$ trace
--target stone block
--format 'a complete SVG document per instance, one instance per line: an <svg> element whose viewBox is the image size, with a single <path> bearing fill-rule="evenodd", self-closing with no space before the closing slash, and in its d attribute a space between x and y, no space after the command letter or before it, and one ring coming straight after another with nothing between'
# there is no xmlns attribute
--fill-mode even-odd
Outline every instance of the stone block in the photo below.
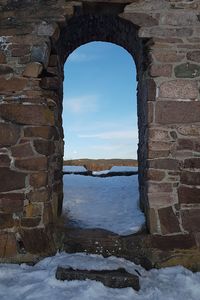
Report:
<svg viewBox="0 0 200 300"><path fill-rule="evenodd" d="M36 151L40 154L48 156L52 155L55 151L55 145L53 141L48 141L40 139L36 140L34 140L34 146Z"/></svg>
<svg viewBox="0 0 200 300"><path fill-rule="evenodd" d="M34 62L42 63L45 69L46 68L47 68L49 61L50 52L50 48L48 44L47 43L43 43L43 44L33 46L32 48L31 55L31 61Z"/></svg>
<svg viewBox="0 0 200 300"><path fill-rule="evenodd" d="M180 150L192 150L196 152L200 152L200 143L199 139L189 138L191 139L187 138L183 138L185 139L178 139L178 145L177 149Z"/></svg>
<svg viewBox="0 0 200 300"><path fill-rule="evenodd" d="M172 65L168 64L159 65L153 64L152 66L151 64L150 71L150 75L153 77L171 77L172 73Z"/></svg>
<svg viewBox="0 0 200 300"><path fill-rule="evenodd" d="M1 94L6 92L10 92L13 93L17 91L21 91L26 87L28 82L26 78L20 77L13 77L9 79L1 78L0 83L0 92Z"/></svg>
<svg viewBox="0 0 200 300"><path fill-rule="evenodd" d="M156 123L163 124L177 124L184 123L186 124L191 123L195 123L199 122L200 118L200 101L194 101L190 102L186 101L159 101L156 103L155 112L155 119Z"/></svg>
<svg viewBox="0 0 200 300"><path fill-rule="evenodd" d="M181 134L181 135L188 136L198 136L199 138L200 134L200 126L198 125L193 124L189 125L179 125L177 128L177 132Z"/></svg>
<svg viewBox="0 0 200 300"><path fill-rule="evenodd" d="M46 77L42 78L41 82L41 86L43 89L57 91L55 90L59 90L62 82L61 81L59 78L54 76L55 77Z"/></svg>
<svg viewBox="0 0 200 300"><path fill-rule="evenodd" d="M8 214L16 213L21 212L23 211L24 201L25 196L24 195L23 193L3 193L5 194L0 194L0 211L5 213Z"/></svg>
<svg viewBox="0 0 200 300"><path fill-rule="evenodd" d="M199 77L200 75L200 66L195 64L188 63L184 63L184 64L179 65L174 68L175 76L178 78L192 78Z"/></svg>
<svg viewBox="0 0 200 300"><path fill-rule="evenodd" d="M30 47L29 45L19 44L13 44L8 48L10 48L11 54L14 57L22 57L30 53Z"/></svg>
<svg viewBox="0 0 200 300"><path fill-rule="evenodd" d="M149 127L149 136L150 140L161 141L169 141L171 140L169 134L168 130L164 129L151 127L150 129Z"/></svg>
<svg viewBox="0 0 200 300"><path fill-rule="evenodd" d="M151 16L151 15L143 13L137 12L133 12L131 13L124 13L120 14L120 17L125 19L131 22L136 25L141 26L153 26L158 24L158 19Z"/></svg>
<svg viewBox="0 0 200 300"><path fill-rule="evenodd" d="M0 64L5 64L6 62L6 58L5 54L1 51L0 52Z"/></svg>
<svg viewBox="0 0 200 300"><path fill-rule="evenodd" d="M15 167L19 169L24 169L30 171L46 171L48 166L48 162L47 157L43 156L33 156L35 157L21 158L16 158L15 161Z"/></svg>
<svg viewBox="0 0 200 300"><path fill-rule="evenodd" d="M35 62L27 64L23 73L23 76L26 77L30 77L37 78L41 73L43 69L43 68L42 64L37 62Z"/></svg>
<svg viewBox="0 0 200 300"><path fill-rule="evenodd" d="M153 56L156 60L157 61L161 63L167 63L167 64L171 63L175 63L180 62L184 59L184 55L183 54L179 54L177 51L173 50L165 50L161 48L162 49L157 50L153 50ZM169 67L167 68L166 66L171 66L169 65L165 65L161 67L163 68L165 67L165 72L168 71L169 73Z"/></svg>
<svg viewBox="0 0 200 300"><path fill-rule="evenodd" d="M0 192L4 192L21 189L25 187L25 182L26 174L17 172L9 169L10 168L1 168L0 171Z"/></svg>
<svg viewBox="0 0 200 300"><path fill-rule="evenodd" d="M4 64L0 64L0 76L10 74L11 74L15 71L9 66Z"/></svg>
<svg viewBox="0 0 200 300"><path fill-rule="evenodd" d="M9 120L16 123L20 124L33 125L54 125L54 112L47 107L48 106L40 105L32 105L12 104L1 104L0 107L0 117L4 119L5 120Z"/></svg>
<svg viewBox="0 0 200 300"><path fill-rule="evenodd" d="M179 222L177 216L175 215L173 210L172 207L165 207L167 208L162 208L158 210L159 217L160 219L160 223L162 234L167 234L181 232Z"/></svg>
<svg viewBox="0 0 200 300"><path fill-rule="evenodd" d="M10 214L0 213L0 229L12 228L14 225L14 220L12 214Z"/></svg>
<svg viewBox="0 0 200 300"><path fill-rule="evenodd" d="M185 230L189 232L198 232L200 227L200 209L188 209L184 210L181 210L182 225Z"/></svg>
<svg viewBox="0 0 200 300"><path fill-rule="evenodd" d="M178 189L178 193L179 203L182 204L200 204L200 188L185 186L184 185L180 185Z"/></svg>
<svg viewBox="0 0 200 300"><path fill-rule="evenodd" d="M17 254L17 245L15 235L16 234L12 233L0 232L0 257L3 258L8 258L15 257Z"/></svg>
<svg viewBox="0 0 200 300"><path fill-rule="evenodd" d="M181 174L180 182L183 184L190 185L200 185L200 172L183 171Z"/></svg>
<svg viewBox="0 0 200 300"><path fill-rule="evenodd" d="M181 99L197 99L199 94L197 82L196 81L184 80L172 80L174 81L165 82L160 85L159 94L160 97L162 98Z"/></svg>
<svg viewBox="0 0 200 300"><path fill-rule="evenodd" d="M30 185L34 187L34 188L38 188L45 187L47 184L47 172L38 172L36 173L30 174Z"/></svg>
<svg viewBox="0 0 200 300"><path fill-rule="evenodd" d="M148 193L171 193L173 191L172 186L172 185L173 184L164 182L162 183L148 182Z"/></svg>
<svg viewBox="0 0 200 300"><path fill-rule="evenodd" d="M173 205L175 201L174 200L172 193L154 192L156 193L148 193L148 197L149 207L152 208L159 208L165 206Z"/></svg>
<svg viewBox="0 0 200 300"><path fill-rule="evenodd" d="M195 62L200 63L200 50L196 50L194 51L189 51L187 54L187 59Z"/></svg>
<svg viewBox="0 0 200 300"><path fill-rule="evenodd" d="M147 180L156 181L162 181L165 177L166 175L164 171L162 171L154 169L149 169L147 170L147 174L146 178Z"/></svg>
<svg viewBox="0 0 200 300"><path fill-rule="evenodd" d="M55 140L59 139L59 135L57 130L56 127L50 126L31 126L29 127L25 127L24 130L24 136L27 137L36 137L46 139L51 139L53 138Z"/></svg>
<svg viewBox="0 0 200 300"><path fill-rule="evenodd" d="M5 154L0 154L0 168L3 167L9 167L10 165L11 160L9 156Z"/></svg>
<svg viewBox="0 0 200 300"><path fill-rule="evenodd" d="M31 142L26 142L24 143L18 144L14 146L11 147L11 152L13 157L27 157L34 156L35 154L32 147Z"/></svg>
<svg viewBox="0 0 200 300"><path fill-rule="evenodd" d="M165 170L179 170L181 166L181 162L179 160L171 158L162 158L164 159L159 159L149 160L148 162L149 168Z"/></svg>
<svg viewBox="0 0 200 300"><path fill-rule="evenodd" d="M29 202L29 204L24 207L24 216L27 218L31 218L35 217L42 216L43 210L43 203L36 203L32 202L34 203Z"/></svg>
<svg viewBox="0 0 200 300"><path fill-rule="evenodd" d="M21 220L21 226L24 227L36 227L40 224L41 220L41 217L35 217L29 218L23 217Z"/></svg>
<svg viewBox="0 0 200 300"><path fill-rule="evenodd" d="M27 197L30 202L47 202L49 199L49 190L47 188L43 188L43 189L33 191L28 194Z"/></svg>
<svg viewBox="0 0 200 300"><path fill-rule="evenodd" d="M187 168L192 169L200 169L200 157L195 157L197 158L193 157L195 158L189 158L184 160L184 168L189 169Z"/></svg>
<svg viewBox="0 0 200 300"><path fill-rule="evenodd" d="M15 144L19 138L20 133L20 129L19 126L13 124L7 123L0 123L0 147L9 146ZM0 109L1 111L1 106Z"/></svg>

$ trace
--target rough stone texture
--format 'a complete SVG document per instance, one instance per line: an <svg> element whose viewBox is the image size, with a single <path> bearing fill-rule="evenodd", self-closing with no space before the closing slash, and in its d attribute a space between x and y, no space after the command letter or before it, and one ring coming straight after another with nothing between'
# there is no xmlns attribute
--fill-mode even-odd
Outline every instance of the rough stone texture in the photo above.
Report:
<svg viewBox="0 0 200 300"><path fill-rule="evenodd" d="M200 155L200 97L199 93L200 61L199 17L200 5L199 1L174 1L156 0L126 1L122 0L102 1L76 1L52 0L47 3L43 1L19 1L4 1L0 5L0 189L0 211L1 215L0 242L0 257L17 257L16 236L21 235L27 253L42 254L54 252L53 234L54 226L49 229L47 238L46 229L62 212L62 180L61 176L63 151L62 106L62 95L63 67L67 57L78 47L91 41L103 41L115 43L125 48L133 57L137 68L138 90L138 110L139 144L138 152L139 168L140 200L141 206L147 217L147 230L156 235L184 234L197 231L198 215L196 207L199 203L200 169L199 159ZM4 243L8 238L8 248ZM13 223L11 215L15 218ZM25 230L21 232L22 225Z"/></svg>
<svg viewBox="0 0 200 300"><path fill-rule="evenodd" d="M87 271L89 270L75 270L71 268L68 268L58 267L56 271L56 279L64 281L65 280L69 281L76 280L86 280L86 279L98 281L102 282L105 286L107 286L111 288L124 288L131 287L137 291L139 291L140 287L139 282L139 276L128 273L125 269L109 270L100 270L102 271L93 270Z"/></svg>

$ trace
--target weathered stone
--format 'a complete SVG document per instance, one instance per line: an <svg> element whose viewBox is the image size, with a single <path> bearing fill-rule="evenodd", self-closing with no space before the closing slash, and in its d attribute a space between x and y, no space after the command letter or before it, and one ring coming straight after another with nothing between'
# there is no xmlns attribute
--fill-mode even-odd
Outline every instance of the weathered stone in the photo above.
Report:
<svg viewBox="0 0 200 300"><path fill-rule="evenodd" d="M1 168L0 173L0 192L5 192L20 189L25 187L25 182L26 174L21 173L14 171L11 170L7 168Z"/></svg>
<svg viewBox="0 0 200 300"><path fill-rule="evenodd" d="M23 76L28 77L32 77L37 78L41 73L43 69L43 68L42 64L37 62L35 62L27 64L25 69L23 73Z"/></svg>
<svg viewBox="0 0 200 300"><path fill-rule="evenodd" d="M159 159L149 160L149 167L152 168L158 169L171 170L179 170L181 166L181 162L178 160L171 158L162 158L164 159Z"/></svg>
<svg viewBox="0 0 200 300"><path fill-rule="evenodd" d="M13 77L10 79L1 78L0 83L0 93L7 92L11 92L22 91L27 85L27 79L25 78L17 77Z"/></svg>
<svg viewBox="0 0 200 300"><path fill-rule="evenodd" d="M44 155L49 156L53 154L55 150L55 145L53 141L48 141L40 139L36 140L34 140L34 146L36 151L40 154Z"/></svg>
<svg viewBox="0 0 200 300"><path fill-rule="evenodd" d="M0 64L5 64L6 62L6 58L5 54L1 51L0 52Z"/></svg>
<svg viewBox="0 0 200 300"><path fill-rule="evenodd" d="M49 60L50 52L50 47L46 44L48 43L44 43L37 46L33 46L32 48L31 55L31 61L34 62L38 62L43 64L44 68L47 68Z"/></svg>
<svg viewBox="0 0 200 300"><path fill-rule="evenodd" d="M0 154L0 167L9 167L10 165L11 160L8 155L4 154Z"/></svg>
<svg viewBox="0 0 200 300"><path fill-rule="evenodd" d="M41 86L43 89L52 90L58 90L60 89L61 81L58 77L44 77L43 79L42 77Z"/></svg>
<svg viewBox="0 0 200 300"><path fill-rule="evenodd" d="M111 288L122 288L131 287L136 290L138 291L140 289L139 280L139 276L128 273L125 269L121 268L116 270L100 270L102 271L94 270L75 270L71 268L66 268L58 267L56 273L56 279L63 280L71 281L74 280L86 280L88 279L102 282L105 286L107 286Z"/></svg>
<svg viewBox="0 0 200 300"><path fill-rule="evenodd" d="M170 150L148 150L147 158L149 159L162 158L168 158L170 153Z"/></svg>
<svg viewBox="0 0 200 300"><path fill-rule="evenodd" d="M38 173L34 173L30 175L30 185L34 187L34 188L38 188L43 187L47 185L47 172L36 172Z"/></svg>
<svg viewBox="0 0 200 300"><path fill-rule="evenodd" d="M149 128L149 136L151 140L162 141L169 141L170 139L168 130L159 128Z"/></svg>
<svg viewBox="0 0 200 300"><path fill-rule="evenodd" d="M177 124L181 123L185 124L190 123L195 123L199 122L200 108L200 101L195 101L191 102L185 101L159 101L156 103L155 112L155 119L156 123L163 124Z"/></svg>
<svg viewBox="0 0 200 300"><path fill-rule="evenodd" d="M174 12L170 11L171 12L165 12L161 14L160 19L160 24L164 25L179 26L186 26L197 25L198 23L197 15L195 12L191 11L187 10L189 11L179 11Z"/></svg>
<svg viewBox="0 0 200 300"><path fill-rule="evenodd" d="M171 233L180 232L180 227L178 219L174 213L172 207L165 207L167 208L162 208L158 210L158 212L160 220L162 234L167 234Z"/></svg>
<svg viewBox="0 0 200 300"><path fill-rule="evenodd" d="M151 193L167 193L165 192L169 193L172 192L172 184L170 183L165 183L167 182L161 183L149 182L148 185L148 192Z"/></svg>
<svg viewBox="0 0 200 300"><path fill-rule="evenodd" d="M184 186L185 185L180 185L180 188L179 186L178 191L179 203L184 204L191 204L195 203L199 204L200 202L200 188Z"/></svg>
<svg viewBox="0 0 200 300"><path fill-rule="evenodd" d="M33 150L32 146L30 142L26 142L26 143L17 144L17 145L11 147L11 152L13 157L27 157L34 156L35 154Z"/></svg>
<svg viewBox="0 0 200 300"><path fill-rule="evenodd" d="M0 76L13 73L14 71L11 67L3 64L0 64Z"/></svg>
<svg viewBox="0 0 200 300"><path fill-rule="evenodd" d="M39 254L37 253L48 255L52 255L54 252L55 254L55 246L52 237L49 232L48 232L44 229L40 228L34 229L27 229L23 228L20 232L24 246L26 251L33 254Z"/></svg>
<svg viewBox="0 0 200 300"><path fill-rule="evenodd" d="M182 184L191 185L200 185L200 172L193 172L187 171L183 171L181 174L181 178L180 180Z"/></svg>
<svg viewBox="0 0 200 300"><path fill-rule="evenodd" d="M156 192L154 193L148 193L148 197L149 207L152 208L159 208L165 206L173 205L175 201L174 200L172 193L170 192L168 193Z"/></svg>
<svg viewBox="0 0 200 300"><path fill-rule="evenodd" d="M120 14L120 17L132 22L134 24L140 26L151 26L158 25L158 19L154 18L150 15L143 13L137 13L131 12L133 13L126 13Z"/></svg>
<svg viewBox="0 0 200 300"><path fill-rule="evenodd" d="M44 188L40 190L36 190L31 192L27 195L29 201L32 202L47 202L49 197L49 192L47 188Z"/></svg>
<svg viewBox="0 0 200 300"><path fill-rule="evenodd" d="M17 159L19 158L15 159L15 167L19 169L23 169L33 171L46 171L48 166L47 164L48 162L47 157L43 156L35 156L33 157Z"/></svg>
<svg viewBox="0 0 200 300"><path fill-rule="evenodd" d="M184 63L184 64L179 65L175 67L174 71L177 78L192 78L199 77L200 75L200 66L198 65L188 63Z"/></svg>
<svg viewBox="0 0 200 300"><path fill-rule="evenodd" d="M20 132L20 130L18 126L13 124L5 123L0 123L0 147L7 146L9 146L15 144L19 138Z"/></svg>
<svg viewBox="0 0 200 300"><path fill-rule="evenodd" d="M179 132L181 135L188 136L200 136L200 126L198 125L190 124L192 125L185 125L181 126L181 125L177 127L178 134Z"/></svg>
<svg viewBox="0 0 200 300"><path fill-rule="evenodd" d="M17 245L15 235L16 234L12 233L0 232L0 257L3 258L8 258L15 257L17 254Z"/></svg>
<svg viewBox="0 0 200 300"><path fill-rule="evenodd" d="M49 61L49 67L56 67L58 63L59 59L60 58L56 55L51 55Z"/></svg>
<svg viewBox="0 0 200 300"><path fill-rule="evenodd" d="M44 204L43 217L43 221L45 225L52 224L53 222L53 218L54 218L53 214L53 210L51 202L45 202Z"/></svg>
<svg viewBox="0 0 200 300"><path fill-rule="evenodd" d="M24 227L36 227L40 224L41 218L39 217L34 217L32 218L22 218L21 221L21 226Z"/></svg>
<svg viewBox="0 0 200 300"><path fill-rule="evenodd" d="M197 139L189 139L183 138L185 139L178 139L178 145L177 149L180 150L191 150L195 151L200 152L200 141Z"/></svg>
<svg viewBox="0 0 200 300"><path fill-rule="evenodd" d="M148 220L147 218L148 223L148 227L151 234L154 234L158 232L158 219L157 214L155 209L151 208L150 207L148 214Z"/></svg>
<svg viewBox="0 0 200 300"><path fill-rule="evenodd" d="M195 62L200 63L200 51L198 50L194 50L196 51L191 51L187 53L187 59Z"/></svg>
<svg viewBox="0 0 200 300"><path fill-rule="evenodd" d="M0 196L0 211L5 213L8 214L22 212L23 210L24 203L24 199L25 197L23 193L4 193L6 194L1 193Z"/></svg>
<svg viewBox="0 0 200 300"><path fill-rule="evenodd" d="M151 79L147 81L147 97L148 101L154 101L156 97L156 84L154 80L152 79Z"/></svg>
<svg viewBox="0 0 200 300"><path fill-rule="evenodd" d="M11 104L1 104L0 107L0 117L1 117L5 120L9 120L15 122L19 124L36 125L54 125L54 113L47 106L41 105L31 105Z"/></svg>
<svg viewBox="0 0 200 300"><path fill-rule="evenodd" d="M29 204L24 207L24 215L26 218L30 218L35 217L42 216L43 211L43 207L42 203L33 203L35 202L31 203L31 201Z"/></svg>
<svg viewBox="0 0 200 300"><path fill-rule="evenodd" d="M165 177L166 175L164 171L162 171L154 169L148 169L147 172L147 180L158 181L162 181Z"/></svg>
<svg viewBox="0 0 200 300"><path fill-rule="evenodd" d="M200 209L189 209L185 210L181 210L181 215L183 228L187 231L191 232L196 231L198 232L200 227Z"/></svg>
<svg viewBox="0 0 200 300"><path fill-rule="evenodd" d="M12 215L13 214L10 214L0 213L0 229L12 228L14 225L14 221Z"/></svg>
<svg viewBox="0 0 200 300"><path fill-rule="evenodd" d="M34 126L30 127L25 127L24 130L24 136L27 137L35 137L47 139L52 139L53 137L55 141L56 140L59 138L58 131L57 132L56 127L50 126Z"/></svg>
<svg viewBox="0 0 200 300"><path fill-rule="evenodd" d="M162 49L154 51L153 50L153 55L158 62L165 63L169 63L180 62L184 59L184 55L183 54L179 54L177 51L171 50L166 51Z"/></svg>
<svg viewBox="0 0 200 300"><path fill-rule="evenodd" d="M21 57L26 55L29 54L30 50L30 46L21 44L14 44L10 46L11 50L11 55L14 57Z"/></svg>
<svg viewBox="0 0 200 300"><path fill-rule="evenodd" d="M184 168L200 169L200 157L198 158L189 158L184 160Z"/></svg>
<svg viewBox="0 0 200 300"><path fill-rule="evenodd" d="M160 87L159 96L162 98L181 99L194 99L198 98L199 93L198 90L197 82L193 81L185 80L172 80L174 81L165 82L160 85Z"/></svg>
<svg viewBox="0 0 200 300"><path fill-rule="evenodd" d="M172 65L168 64L159 65L153 64L152 66L151 64L150 71L150 75L153 77L170 77L172 74Z"/></svg>

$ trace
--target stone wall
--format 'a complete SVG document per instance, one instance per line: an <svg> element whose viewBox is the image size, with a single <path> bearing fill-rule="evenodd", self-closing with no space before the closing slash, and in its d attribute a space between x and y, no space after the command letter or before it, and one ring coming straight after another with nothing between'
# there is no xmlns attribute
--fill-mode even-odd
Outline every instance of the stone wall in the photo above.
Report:
<svg viewBox="0 0 200 300"><path fill-rule="evenodd" d="M106 41L116 43L130 52L136 62L138 84L139 164L139 173L141 205L146 214L148 231L152 234L165 235L194 234L198 244L200 217L200 104L199 94L200 62L200 1L154 0L68 1L56 0L2 0L0 6L0 254L1 260L29 260L38 255L46 255L56 251L54 232L55 225L62 210L62 168L63 146L62 111L62 98L63 66L69 54L80 45L92 41Z"/></svg>

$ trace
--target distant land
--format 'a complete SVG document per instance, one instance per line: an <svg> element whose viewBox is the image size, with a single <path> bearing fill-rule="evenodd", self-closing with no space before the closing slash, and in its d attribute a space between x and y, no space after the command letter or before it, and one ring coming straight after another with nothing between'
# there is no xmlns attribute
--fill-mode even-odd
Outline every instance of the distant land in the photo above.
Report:
<svg viewBox="0 0 200 300"><path fill-rule="evenodd" d="M113 166L137 166L138 164L137 160L131 159L76 159L72 160L64 160L63 164L65 165L74 166L84 166L87 170L92 171L110 170Z"/></svg>

